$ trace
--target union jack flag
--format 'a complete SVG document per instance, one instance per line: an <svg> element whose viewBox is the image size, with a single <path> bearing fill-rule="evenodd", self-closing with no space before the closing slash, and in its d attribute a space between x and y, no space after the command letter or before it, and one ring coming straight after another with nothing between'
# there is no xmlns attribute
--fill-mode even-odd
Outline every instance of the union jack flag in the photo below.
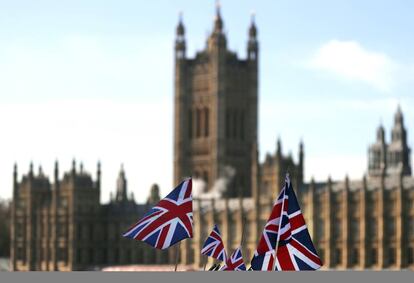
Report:
<svg viewBox="0 0 414 283"><path fill-rule="evenodd" d="M301 211L295 194L294 192L288 175L287 174L285 185L281 193L283 202L279 211L278 216L280 225L277 228L277 240L278 244L276 251L275 270L314 270L318 269L323 265L314 247ZM260 262L262 256L256 261ZM261 268L256 270L263 270Z"/></svg>
<svg viewBox="0 0 414 283"><path fill-rule="evenodd" d="M322 262L315 249L310 236L303 216L293 189L288 175L287 174L285 188L285 195L287 196L283 208L281 223L279 231L278 240L279 244L277 250L275 266L276 270L314 270L318 269L322 266Z"/></svg>
<svg viewBox="0 0 414 283"><path fill-rule="evenodd" d="M285 188L283 188L274 204L273 208L262 233L258 246L254 254L253 258L251 262L251 267L253 270L272 271L274 267L275 250L276 246L278 231L279 231L280 217L282 209L283 202L286 197L285 194Z"/></svg>
<svg viewBox="0 0 414 283"><path fill-rule="evenodd" d="M192 182L191 178L184 181L179 185L147 213L144 217L131 227L122 236L142 241L158 249L165 249L186 238L193 238L193 220L192 197Z"/></svg>
<svg viewBox="0 0 414 283"><path fill-rule="evenodd" d="M225 263L225 265L219 270L224 271L246 271L246 267L244 263L241 251L241 247L237 248L227 260Z"/></svg>
<svg viewBox="0 0 414 283"><path fill-rule="evenodd" d="M201 253L204 255L209 256L221 261L226 262L227 258L227 253L226 253L221 235L217 225L214 225L214 227L211 233L207 239L206 240L202 248Z"/></svg>

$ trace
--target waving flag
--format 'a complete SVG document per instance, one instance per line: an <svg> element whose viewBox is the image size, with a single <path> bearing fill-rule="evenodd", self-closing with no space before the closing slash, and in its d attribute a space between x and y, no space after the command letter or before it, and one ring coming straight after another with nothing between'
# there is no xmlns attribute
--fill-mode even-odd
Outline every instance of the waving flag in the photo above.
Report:
<svg viewBox="0 0 414 283"><path fill-rule="evenodd" d="M289 176L287 176L285 186L285 195L281 223L278 238L279 242L276 255L276 260L275 264L276 270L314 270L318 269L323 265L315 249L311 239L304 219L290 181Z"/></svg>
<svg viewBox="0 0 414 283"><path fill-rule="evenodd" d="M209 236L206 240L202 248L201 253L204 255L209 256L221 261L226 262L227 258L227 253L226 253L221 235L217 225L214 225L214 226L213 230Z"/></svg>
<svg viewBox="0 0 414 283"><path fill-rule="evenodd" d="M241 247L237 248L227 260L225 264L220 270L223 271L246 271L246 268L243 259L241 251Z"/></svg>
<svg viewBox="0 0 414 283"><path fill-rule="evenodd" d="M286 198L285 192L285 188L283 188L278 197L274 205L270 215L262 233L258 246L254 254L253 258L251 262L251 267L253 270L272 271L274 266L275 251L278 233L279 229L280 217L282 209L283 202Z"/></svg>
<svg viewBox="0 0 414 283"><path fill-rule="evenodd" d="M131 227L122 235L125 237L143 241L152 246L159 249L165 249L186 238L193 238L193 220L192 197L192 182L191 178L184 181L179 185L155 206L139 221Z"/></svg>

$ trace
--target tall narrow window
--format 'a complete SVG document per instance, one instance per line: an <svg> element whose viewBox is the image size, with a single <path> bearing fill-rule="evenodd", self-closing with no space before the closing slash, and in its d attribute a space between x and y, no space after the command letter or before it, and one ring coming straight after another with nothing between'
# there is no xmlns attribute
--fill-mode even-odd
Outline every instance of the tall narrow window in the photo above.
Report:
<svg viewBox="0 0 414 283"><path fill-rule="evenodd" d="M230 111L227 107L226 112L226 126L225 130L226 134L226 138L230 138L230 126L231 128L230 123L231 125L230 118L231 118L230 113Z"/></svg>
<svg viewBox="0 0 414 283"><path fill-rule="evenodd" d="M372 248L371 251L371 262L373 265L377 264L378 260L377 261L378 257L378 253L376 248Z"/></svg>
<svg viewBox="0 0 414 283"><path fill-rule="evenodd" d="M92 248L89 248L89 263L92 264L94 263L94 252Z"/></svg>
<svg viewBox="0 0 414 283"><path fill-rule="evenodd" d="M193 114L191 109L189 109L188 112L188 138L191 139L193 134L193 128L192 130L193 124Z"/></svg>
<svg viewBox="0 0 414 283"><path fill-rule="evenodd" d="M209 110L206 106L206 108L204 108L204 136L207 137L209 136Z"/></svg>
<svg viewBox="0 0 414 283"><path fill-rule="evenodd" d="M336 249L335 252L335 262L338 266L339 265L342 263L342 250L340 249Z"/></svg>
<svg viewBox="0 0 414 283"><path fill-rule="evenodd" d="M411 246L408 250L408 264L413 264L414 262L414 248L412 247Z"/></svg>
<svg viewBox="0 0 414 283"><path fill-rule="evenodd" d="M396 263L396 249L394 248L389 248L388 253L389 253L388 257L389 261L389 264L392 265Z"/></svg>
<svg viewBox="0 0 414 283"><path fill-rule="evenodd" d="M198 109L196 111L196 136L198 139L201 135L201 111L202 110Z"/></svg>
<svg viewBox="0 0 414 283"><path fill-rule="evenodd" d="M240 114L240 139L243 140L244 140L245 136L245 112L243 109Z"/></svg>
<svg viewBox="0 0 414 283"><path fill-rule="evenodd" d="M237 115L237 110L234 110L232 114L233 116L232 134L232 138L236 138L237 136L237 127L238 123L237 118L238 118Z"/></svg>

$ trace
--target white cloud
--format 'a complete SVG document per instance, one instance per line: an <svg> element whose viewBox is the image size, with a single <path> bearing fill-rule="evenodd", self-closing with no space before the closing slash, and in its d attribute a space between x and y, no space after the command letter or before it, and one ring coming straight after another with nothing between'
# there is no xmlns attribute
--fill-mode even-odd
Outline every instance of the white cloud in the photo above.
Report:
<svg viewBox="0 0 414 283"><path fill-rule="evenodd" d="M314 54L309 63L309 67L314 69L332 73L338 77L346 80L363 82L368 84L380 91L385 92L390 92L396 84L397 72L400 67L394 60L384 53L368 50L362 46L359 42L353 41L347 41L331 40L320 47Z"/></svg>

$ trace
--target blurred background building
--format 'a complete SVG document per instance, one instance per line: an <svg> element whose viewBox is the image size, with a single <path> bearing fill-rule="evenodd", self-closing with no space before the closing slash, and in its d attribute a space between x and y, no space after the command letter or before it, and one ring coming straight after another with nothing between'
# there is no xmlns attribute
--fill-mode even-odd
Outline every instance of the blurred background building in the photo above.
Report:
<svg viewBox="0 0 414 283"><path fill-rule="evenodd" d="M223 20L218 7L212 30L207 39L206 47L193 58L186 57L185 27L181 18L178 24L175 44L174 183L178 184L184 177L192 176L198 188L194 193L194 238L181 242L179 257L180 264L201 267L205 259L200 254L201 246L215 223L219 226L229 253L242 243L244 260L249 263L274 200L283 185L284 175L289 171L313 240L326 268L345 269L402 269L414 266L414 179L411 175L411 161L402 111L398 108L395 118L391 142L387 143L383 126L378 129L376 142L369 149L368 174L360 180L333 181L304 183L304 145L300 141L297 158L283 154L281 140L276 141L275 152L267 154L263 164L258 161L258 63L259 53L258 32L253 17L247 35L247 57L243 59L228 49ZM151 187L147 204L136 204L133 197L128 195L125 173L122 167L119 174L116 193L108 204L99 204L101 171L98 165L95 181L81 166L78 170L75 163L62 179L58 178L58 166L56 162L53 183L40 169L36 175L31 164L28 174L19 179L16 165L14 174L13 199L11 207L11 227L10 262L12 270L83 270L98 266L129 264L172 264L175 258L174 249L159 252L143 244L122 238L120 234L141 217L146 210L160 199L158 186Z"/></svg>

